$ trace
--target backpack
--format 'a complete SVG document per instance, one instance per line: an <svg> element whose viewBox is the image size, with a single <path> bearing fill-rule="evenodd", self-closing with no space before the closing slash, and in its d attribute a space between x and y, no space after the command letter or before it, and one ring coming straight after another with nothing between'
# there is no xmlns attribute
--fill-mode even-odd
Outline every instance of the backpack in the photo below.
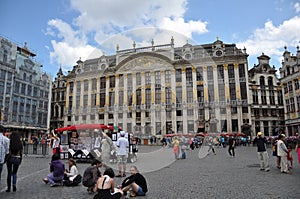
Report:
<svg viewBox="0 0 300 199"><path fill-rule="evenodd" d="M65 181L64 184L66 186L76 186L80 184L82 180L82 176L79 174L72 180L74 181L68 181L70 180Z"/></svg>

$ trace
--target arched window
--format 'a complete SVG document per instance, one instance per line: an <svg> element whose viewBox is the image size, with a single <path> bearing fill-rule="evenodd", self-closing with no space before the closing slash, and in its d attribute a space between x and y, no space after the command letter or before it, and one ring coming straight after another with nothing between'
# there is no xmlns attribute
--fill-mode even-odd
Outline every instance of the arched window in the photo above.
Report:
<svg viewBox="0 0 300 199"><path fill-rule="evenodd" d="M268 83L269 89L273 89L273 77L268 77Z"/></svg>

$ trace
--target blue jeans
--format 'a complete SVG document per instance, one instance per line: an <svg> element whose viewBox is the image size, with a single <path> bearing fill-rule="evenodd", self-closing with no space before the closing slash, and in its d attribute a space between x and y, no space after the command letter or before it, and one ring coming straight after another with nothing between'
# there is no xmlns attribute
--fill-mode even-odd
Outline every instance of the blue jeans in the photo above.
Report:
<svg viewBox="0 0 300 199"><path fill-rule="evenodd" d="M17 173L19 166L21 162L21 158L15 157L11 157L7 162L7 187L10 188L11 186L11 178L13 178L13 185L16 185L17 179Z"/></svg>

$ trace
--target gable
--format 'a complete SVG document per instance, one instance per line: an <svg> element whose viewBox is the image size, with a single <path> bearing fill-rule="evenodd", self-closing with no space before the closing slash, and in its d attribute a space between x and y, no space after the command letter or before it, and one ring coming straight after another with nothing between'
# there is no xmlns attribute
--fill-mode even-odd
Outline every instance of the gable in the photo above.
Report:
<svg viewBox="0 0 300 199"><path fill-rule="evenodd" d="M170 69L174 68L171 60L163 55L159 55L154 53L138 53L140 54L133 55L124 60L117 65L116 70L117 73L123 73L128 71L133 72L140 72L144 71L166 69Z"/></svg>

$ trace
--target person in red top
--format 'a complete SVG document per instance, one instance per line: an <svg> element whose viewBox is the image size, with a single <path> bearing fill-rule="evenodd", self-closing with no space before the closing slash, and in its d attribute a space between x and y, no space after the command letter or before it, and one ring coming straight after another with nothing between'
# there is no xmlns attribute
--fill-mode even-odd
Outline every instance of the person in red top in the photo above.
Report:
<svg viewBox="0 0 300 199"><path fill-rule="evenodd" d="M288 166L289 169L292 169L293 165L293 160L292 151L292 147L289 143L288 148L288 152L287 156Z"/></svg>

